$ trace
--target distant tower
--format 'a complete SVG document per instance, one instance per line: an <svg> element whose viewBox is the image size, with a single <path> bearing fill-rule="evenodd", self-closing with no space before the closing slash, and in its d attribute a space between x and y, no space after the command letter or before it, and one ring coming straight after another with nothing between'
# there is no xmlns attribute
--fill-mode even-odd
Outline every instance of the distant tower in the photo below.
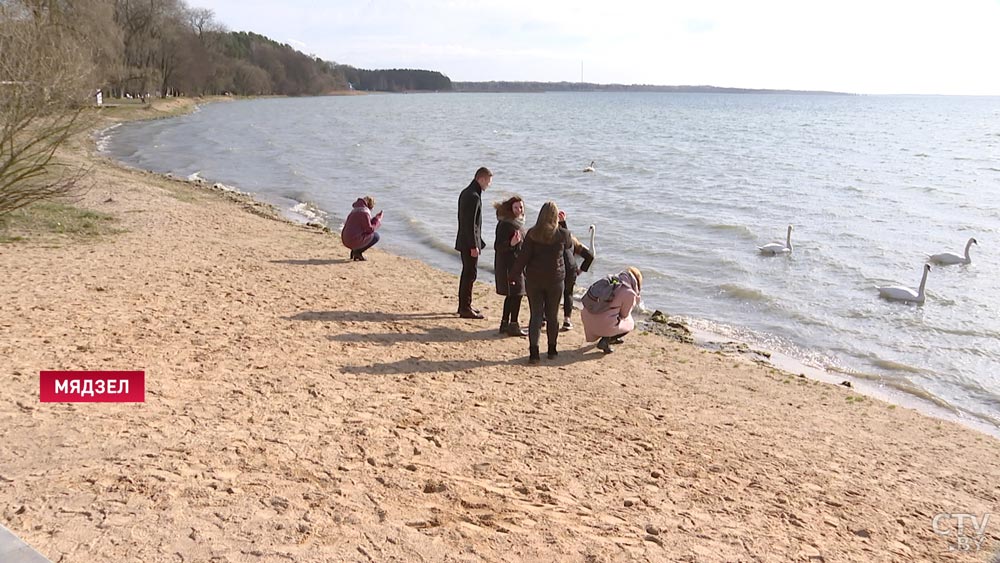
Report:
<svg viewBox="0 0 1000 563"><path fill-rule="evenodd" d="M583 83L584 81L583 65L583 61L581 61L581 77L580 82Z"/></svg>

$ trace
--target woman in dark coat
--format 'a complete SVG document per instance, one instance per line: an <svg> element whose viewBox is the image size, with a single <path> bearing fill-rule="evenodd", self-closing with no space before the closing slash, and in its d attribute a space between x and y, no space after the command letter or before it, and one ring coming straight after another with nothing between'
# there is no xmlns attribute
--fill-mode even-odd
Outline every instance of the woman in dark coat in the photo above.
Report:
<svg viewBox="0 0 1000 563"><path fill-rule="evenodd" d="M527 331L520 327L518 320L522 299L525 294L523 275L516 276L511 284L510 274L522 245L525 233L524 226L524 201L518 196L514 196L502 202L494 204L498 221L494 246L495 252L495 272L496 290L498 294L506 296L504 303L499 333L511 336L527 336Z"/></svg>
<svg viewBox="0 0 1000 563"><path fill-rule="evenodd" d="M539 342L542 320L545 319L548 345L548 358L553 359L558 355L557 344L559 329L557 322L558 310L564 287L565 273L564 252L573 246L569 232L558 225L558 207L551 200L542 206L536 224L525 235L521 250L510 275L512 279L525 273L525 287L531 314L529 326L529 363L539 363Z"/></svg>

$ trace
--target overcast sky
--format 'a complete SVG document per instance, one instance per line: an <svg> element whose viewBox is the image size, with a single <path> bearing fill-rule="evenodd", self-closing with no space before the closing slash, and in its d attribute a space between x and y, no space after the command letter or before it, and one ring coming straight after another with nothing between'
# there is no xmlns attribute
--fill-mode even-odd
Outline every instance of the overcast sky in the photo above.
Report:
<svg viewBox="0 0 1000 563"><path fill-rule="evenodd" d="M312 0L188 0L191 6L213 9L217 20L232 31L254 31L324 59L364 68L419 68L441 71L455 81L511 80L580 81L586 82L822 90L877 94L961 94L1000 95L1000 0L682 0L340 0L321 4Z"/></svg>

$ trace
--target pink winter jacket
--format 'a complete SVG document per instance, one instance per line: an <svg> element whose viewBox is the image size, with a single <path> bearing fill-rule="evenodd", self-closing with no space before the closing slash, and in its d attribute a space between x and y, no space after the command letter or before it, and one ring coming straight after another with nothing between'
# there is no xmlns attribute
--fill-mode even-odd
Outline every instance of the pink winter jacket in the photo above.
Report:
<svg viewBox="0 0 1000 563"><path fill-rule="evenodd" d="M376 216L373 218L370 210L367 206L363 198L359 198L355 203L345 222L342 232L342 241L345 246L353 250L362 248L370 242L374 233L380 227L380 218Z"/></svg>
<svg viewBox="0 0 1000 563"><path fill-rule="evenodd" d="M639 300L637 289L638 285L630 273L624 272L618 276L624 283L616 288L609 308L601 313L591 313L585 307L581 313L585 336L587 342L593 342L602 337L613 337L632 331L635 327L635 322L631 314L633 308Z"/></svg>

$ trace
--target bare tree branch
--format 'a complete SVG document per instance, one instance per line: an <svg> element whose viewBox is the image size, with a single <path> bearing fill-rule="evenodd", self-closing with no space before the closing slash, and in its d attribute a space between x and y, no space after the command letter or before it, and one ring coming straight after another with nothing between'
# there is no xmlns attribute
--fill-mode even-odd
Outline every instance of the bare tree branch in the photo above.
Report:
<svg viewBox="0 0 1000 563"><path fill-rule="evenodd" d="M57 12L60 3L40 0L1 0L0 5L0 61L0 216L36 201L72 195L87 170L71 170L55 160L56 152L69 138L83 128L82 107L89 95L94 69L92 57L66 25L65 15Z"/></svg>

